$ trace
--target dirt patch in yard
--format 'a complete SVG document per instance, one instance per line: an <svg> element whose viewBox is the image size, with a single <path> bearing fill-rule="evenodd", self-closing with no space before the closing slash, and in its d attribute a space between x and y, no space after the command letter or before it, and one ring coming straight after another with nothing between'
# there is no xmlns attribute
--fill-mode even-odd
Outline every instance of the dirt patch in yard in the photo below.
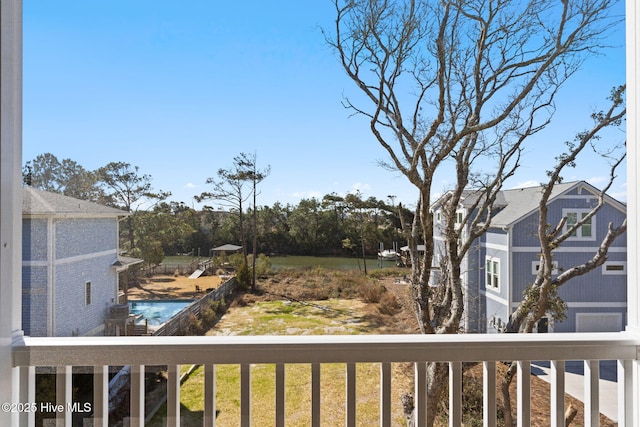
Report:
<svg viewBox="0 0 640 427"><path fill-rule="evenodd" d="M146 280L138 286L128 289L128 300L158 300L181 299L197 299L201 297L206 293L207 289L215 289L226 279L219 276L201 276L195 279L191 279L187 276L180 276L158 275Z"/></svg>

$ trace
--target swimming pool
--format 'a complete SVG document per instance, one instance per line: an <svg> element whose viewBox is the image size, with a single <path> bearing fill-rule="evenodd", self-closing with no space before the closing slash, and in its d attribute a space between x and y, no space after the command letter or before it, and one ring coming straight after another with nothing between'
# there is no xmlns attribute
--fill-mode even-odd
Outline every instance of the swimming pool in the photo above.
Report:
<svg viewBox="0 0 640 427"><path fill-rule="evenodd" d="M150 326L160 326L184 308L193 302L193 300L143 300L139 301L129 301L130 309L132 314L141 314L144 319L147 319Z"/></svg>

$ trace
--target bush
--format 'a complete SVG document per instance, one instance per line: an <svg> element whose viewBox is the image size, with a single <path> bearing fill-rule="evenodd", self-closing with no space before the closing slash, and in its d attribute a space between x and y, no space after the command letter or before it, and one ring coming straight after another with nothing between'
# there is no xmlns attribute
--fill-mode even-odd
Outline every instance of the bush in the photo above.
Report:
<svg viewBox="0 0 640 427"><path fill-rule="evenodd" d="M230 265L237 270L238 269L243 265L241 264L245 264L245 258L243 254L241 253L235 253L228 257L229 263Z"/></svg>
<svg viewBox="0 0 640 427"><path fill-rule="evenodd" d="M256 260L256 275L260 277L264 277L271 272L272 266L270 258L264 254L259 254Z"/></svg>
<svg viewBox="0 0 640 427"><path fill-rule="evenodd" d="M203 328L202 321L193 313L189 312L187 315L185 324L182 325L182 329L180 332L181 335L199 335L203 332Z"/></svg>
<svg viewBox="0 0 640 427"><path fill-rule="evenodd" d="M248 267L246 263L242 262L238 268L236 274L236 279L238 283L239 288L243 290L248 290L251 285L251 275Z"/></svg>
<svg viewBox="0 0 640 427"><path fill-rule="evenodd" d="M397 313L401 310L401 306L395 295L389 292L386 292L381 296L378 307L378 311L382 314L389 315L393 315Z"/></svg>
<svg viewBox="0 0 640 427"><path fill-rule="evenodd" d="M406 276L409 270L402 268L383 268L381 269L375 269L369 272L369 277L378 279L392 276L399 277Z"/></svg>
<svg viewBox="0 0 640 427"><path fill-rule="evenodd" d="M386 288L382 285L369 283L365 283L359 287L359 293L363 300L368 303L380 303L382 296L387 292Z"/></svg>
<svg viewBox="0 0 640 427"><path fill-rule="evenodd" d="M220 308L220 301L207 301L202 304L200 311L200 319L203 332L205 332L215 325L218 319L218 311Z"/></svg>

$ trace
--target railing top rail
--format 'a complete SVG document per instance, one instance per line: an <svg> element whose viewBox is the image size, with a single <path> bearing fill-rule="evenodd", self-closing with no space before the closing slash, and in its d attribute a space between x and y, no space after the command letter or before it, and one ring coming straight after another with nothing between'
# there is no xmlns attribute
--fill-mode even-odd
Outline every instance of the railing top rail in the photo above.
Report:
<svg viewBox="0 0 640 427"><path fill-rule="evenodd" d="M102 337L46 338L24 337L13 343L13 366L102 365L125 365L129 364L152 365L179 364L306 363L454 361L523 360L582 360L637 359L640 348L640 335L627 332L615 333L521 334L404 335L282 336L241 336L173 337L169 336L139 337Z"/></svg>

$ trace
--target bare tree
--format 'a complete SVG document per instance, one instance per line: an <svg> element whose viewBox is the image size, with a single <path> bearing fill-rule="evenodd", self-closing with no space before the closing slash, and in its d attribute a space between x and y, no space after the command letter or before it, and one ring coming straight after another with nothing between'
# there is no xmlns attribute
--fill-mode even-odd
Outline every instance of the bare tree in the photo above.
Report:
<svg viewBox="0 0 640 427"><path fill-rule="evenodd" d="M252 214L253 228L252 271L252 277L251 288L254 293L256 290L256 270L257 248L257 195L258 197L257 185L265 179L270 174L270 166L268 166L262 170L257 170L257 157L256 153L252 154L241 153L237 158L239 161L238 165L243 170L244 178L252 184L253 206Z"/></svg>
<svg viewBox="0 0 640 427"><path fill-rule="evenodd" d="M360 102L345 99L345 106L368 119L370 130L389 156L387 166L399 171L416 187L419 195L413 222L404 224L412 258L411 287L414 308L422 333L458 333L464 307L460 266L473 241L489 228L496 197L506 179L514 173L519 164L521 149L527 139L547 125L554 111L554 99L560 87L580 66L587 54L600 48L603 34L618 21L609 14L615 0L586 0L580 1L534 0L519 2L488 0L395 1L391 0L334 0L336 13L335 30L325 36L346 72L366 99ZM452 169L456 180L449 194L444 215L446 267L435 292L429 286L434 251L432 219L430 213L434 180L443 167ZM442 392L447 368L441 364L431 364L428 369L427 418L430 425L434 423L436 403ZM478 195L463 221L469 227L458 227L456 211L468 188L474 188ZM417 252L419 242L425 246L425 252Z"/></svg>
<svg viewBox="0 0 640 427"><path fill-rule="evenodd" d="M218 178L209 177L205 183L214 185L212 191L204 192L194 198L199 202L206 200L216 200L238 212L239 218L239 225L240 241L242 246L245 263L247 259L246 234L244 223L244 210L243 205L248 199L251 193L245 189L247 178L241 162L243 158L236 156L230 169L219 169L217 173Z"/></svg>
<svg viewBox="0 0 640 427"><path fill-rule="evenodd" d="M625 85L613 90L610 99L612 103L607 111L593 114L594 126L589 130L579 133L572 142L567 142L567 151L560 155L554 168L548 172L549 180L542 187L542 192L538 207L538 220L537 235L540 242L540 258L539 267L534 281L527 289L520 304L510 316L505 332L510 333L530 333L541 319L549 314L558 319L562 319L567 308L556 292L559 288L573 278L586 274L605 263L611 243L626 231L627 226L626 219L617 226L610 222L607 234L603 237L597 250L590 259L580 264L563 268L560 274L554 275L554 254L566 240L575 235L577 231L586 225L590 225L593 217L605 203L606 194L616 178L616 170L626 156L623 147L612 144L596 145L600 133L606 128L620 125L626 113L624 102ZM569 221L567 217L562 217L557 224L549 224L548 215L548 205L556 184L562 182L561 174L568 167L574 166L579 155L589 146L610 161L611 165L608 182L600 192L596 202L588 212ZM501 387L505 409L505 425L513 425L509 388L517 369L513 362L502 380Z"/></svg>

